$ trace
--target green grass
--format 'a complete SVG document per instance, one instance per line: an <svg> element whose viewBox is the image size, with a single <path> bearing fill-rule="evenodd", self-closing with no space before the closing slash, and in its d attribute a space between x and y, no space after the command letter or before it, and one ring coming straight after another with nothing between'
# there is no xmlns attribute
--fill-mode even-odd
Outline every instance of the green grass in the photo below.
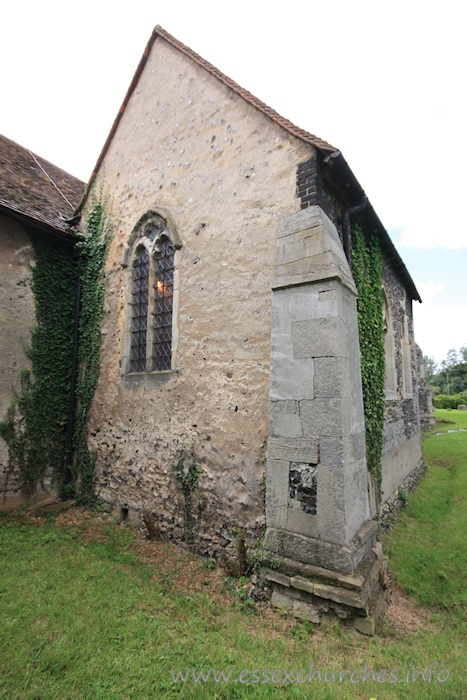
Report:
<svg viewBox="0 0 467 700"><path fill-rule="evenodd" d="M467 411L459 411L455 409L435 409L435 416L436 422L429 432L429 436L437 432L444 432L450 430L456 430L460 429L467 430Z"/></svg>
<svg viewBox="0 0 467 700"><path fill-rule="evenodd" d="M465 574L461 567L462 538L459 495L463 486L467 433L432 437L424 441L429 471L391 532L386 547L391 553L391 572L403 588L425 604L423 624L414 632L385 621L378 637L370 638L346 631L337 622L327 621L319 628L295 622L277 613L240 611L230 597L222 598L222 587L211 570L199 563L200 578L207 577L204 593L183 593L164 567L142 561L135 555L132 531L109 523L101 527L99 542L89 542L78 527L67 530L51 521L39 524L6 517L0 519L0 698L11 700L84 700L183 698L205 699L242 698L387 699L465 698L461 612L460 602ZM244 669L309 669L311 663L322 672L362 668L365 662L378 673L382 668L427 670L433 660L452 674L446 683L351 683L347 676L343 683L265 684L172 682L171 669L234 669L233 678ZM182 571L191 557L175 554L177 571ZM413 605L407 607L406 616L413 614Z"/></svg>
<svg viewBox="0 0 467 700"><path fill-rule="evenodd" d="M463 606L467 603L465 582L466 544L465 497L467 490L467 431L448 434L446 430L456 430L467 425L467 412L440 410L435 411L437 423L431 431L431 436L424 441L424 455L427 471L421 484L409 499L409 506L402 514L389 536L386 548L397 569L398 580L405 590L415 596L421 603L449 610L454 615L461 615Z"/></svg>

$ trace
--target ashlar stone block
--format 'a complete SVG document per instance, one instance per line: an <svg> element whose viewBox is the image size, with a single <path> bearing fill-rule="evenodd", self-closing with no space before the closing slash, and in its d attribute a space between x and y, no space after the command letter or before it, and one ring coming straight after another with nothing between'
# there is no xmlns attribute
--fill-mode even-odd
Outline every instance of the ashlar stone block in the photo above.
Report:
<svg viewBox="0 0 467 700"><path fill-rule="evenodd" d="M286 507L288 502L289 461L274 459L270 457L268 460L266 478L266 508Z"/></svg>
<svg viewBox="0 0 467 700"><path fill-rule="evenodd" d="M268 447L268 458L274 460L283 460L289 462L296 462L317 463L318 451L317 443L314 439L297 438L278 438L273 436L269 438Z"/></svg>
<svg viewBox="0 0 467 700"><path fill-rule="evenodd" d="M333 357L318 357L314 359L315 370L314 383L314 396L317 398L342 398L351 397L350 389L349 370L349 364L347 358Z"/></svg>
<svg viewBox="0 0 467 700"><path fill-rule="evenodd" d="M280 437L289 437L287 438L302 437L303 432L301 420L299 414L291 415L284 414L282 415L270 416L270 435Z"/></svg>
<svg viewBox="0 0 467 700"><path fill-rule="evenodd" d="M307 398L311 399L314 395L313 383L314 373L314 367L313 360L309 359L296 359L280 351L273 350L271 354L271 365L270 398L275 401L292 400L298 400Z"/></svg>
<svg viewBox="0 0 467 700"><path fill-rule="evenodd" d="M340 437L342 433L341 398L331 399L320 399L316 398L312 400L305 400L300 402L300 415L305 435L312 435L318 438L335 436Z"/></svg>
<svg viewBox="0 0 467 700"><path fill-rule="evenodd" d="M292 324L292 333L293 355L294 359L325 357L341 357L346 355L346 349L344 345L344 327L342 319L338 318L318 318L305 321L298 321Z"/></svg>

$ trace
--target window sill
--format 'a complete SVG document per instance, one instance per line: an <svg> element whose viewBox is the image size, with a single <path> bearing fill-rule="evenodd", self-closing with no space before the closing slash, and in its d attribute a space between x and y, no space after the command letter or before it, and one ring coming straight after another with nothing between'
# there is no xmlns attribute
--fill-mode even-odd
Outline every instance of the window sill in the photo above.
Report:
<svg viewBox="0 0 467 700"><path fill-rule="evenodd" d="M124 374L122 378L124 385L131 387L136 387L143 383L164 384L170 380L174 376L176 376L177 372L173 370L164 370L162 371L140 372L135 372Z"/></svg>

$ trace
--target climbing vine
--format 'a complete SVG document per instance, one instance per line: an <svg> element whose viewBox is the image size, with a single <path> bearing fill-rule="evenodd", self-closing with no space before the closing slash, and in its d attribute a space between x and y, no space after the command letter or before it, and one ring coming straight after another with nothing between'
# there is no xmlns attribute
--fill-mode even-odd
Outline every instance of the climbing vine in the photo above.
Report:
<svg viewBox="0 0 467 700"><path fill-rule="evenodd" d="M76 496L78 502L89 503L92 499L94 471L94 456L88 451L86 438L87 424L99 373L101 336L100 327L103 314L104 289L103 270L110 234L110 226L101 203L94 201L84 226L84 234L76 231L78 239L76 246L80 253L79 270L72 256L72 247L54 242L42 237L33 238L35 264L32 274L32 290L34 295L36 324L32 332L31 345L27 353L31 366L20 373L20 388L0 425L0 436L7 442L9 458L8 472L18 471L22 489L26 495L32 494L47 475L51 474L53 483L62 497ZM76 301L77 273L81 281L81 307L79 324L78 372L75 395L76 409L73 437L74 458L71 470L67 436L72 383L74 320Z"/></svg>
<svg viewBox="0 0 467 700"><path fill-rule="evenodd" d="M193 511L194 509L194 498L198 487L199 475L203 472L202 468L198 467L194 450L194 440L190 439L188 443L184 440L181 441L174 455L173 462L173 468L176 480L181 488L182 493L184 500L184 540L189 543L193 543L194 539L195 516ZM205 507L205 503L203 499L199 499L198 506L198 523Z"/></svg>
<svg viewBox="0 0 467 700"><path fill-rule="evenodd" d="M367 462L368 468L374 479L376 498L380 500L382 477L381 461L383 438L384 414L385 359L383 327L383 305L381 289L382 277L382 255L377 235L365 236L360 227L356 226L352 230L352 270L358 293L357 299L363 395L365 420Z"/></svg>
<svg viewBox="0 0 467 700"><path fill-rule="evenodd" d="M95 470L95 458L88 448L87 441L87 426L99 375L100 365L101 333L101 323L103 318L105 283L103 271L111 234L111 225L106 214L105 203L95 200L85 221L84 230L77 245L80 252L81 284L81 306L79 328L78 374L76 388L76 409L74 429L74 448L73 479L76 485L76 499L78 503L88 504L94 499L93 486Z"/></svg>
<svg viewBox="0 0 467 700"><path fill-rule="evenodd" d="M36 324L32 331L30 348L26 351L31 366L21 372L20 389L16 394L4 420L0 424L0 435L7 442L9 457L9 471L18 470L22 489L28 496L42 483L46 474L51 474L58 491L63 494L65 487L64 469L66 448L67 420L70 396L73 334L73 316L75 301L76 277L76 267L73 261L71 246L61 245L47 238L32 236L35 259L35 265L32 271L32 289L34 296Z"/></svg>

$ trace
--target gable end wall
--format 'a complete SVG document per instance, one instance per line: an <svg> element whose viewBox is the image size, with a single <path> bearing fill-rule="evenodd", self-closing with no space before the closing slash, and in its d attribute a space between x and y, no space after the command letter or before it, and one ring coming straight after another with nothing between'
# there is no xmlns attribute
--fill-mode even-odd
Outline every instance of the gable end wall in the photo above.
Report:
<svg viewBox="0 0 467 700"><path fill-rule="evenodd" d="M99 175L99 184L112 195L112 220L114 232L106 269L107 282L101 373L90 425L90 446L97 453L98 491L113 507L152 511L166 533L181 537L185 505L172 468L178 442L192 439L200 474L196 498L202 508L195 529L200 548L210 551L235 546L235 532L242 527L248 537L258 533L265 522L262 497L268 427L270 339L271 335L271 284L278 221L300 209L295 190L296 165L310 157L314 149L299 142L189 59L158 38L108 150ZM131 280L122 265L133 227L148 210L169 213L182 242L176 263L175 282L178 291L177 344L173 372L140 381L126 381L121 363L128 320L126 301Z"/></svg>

